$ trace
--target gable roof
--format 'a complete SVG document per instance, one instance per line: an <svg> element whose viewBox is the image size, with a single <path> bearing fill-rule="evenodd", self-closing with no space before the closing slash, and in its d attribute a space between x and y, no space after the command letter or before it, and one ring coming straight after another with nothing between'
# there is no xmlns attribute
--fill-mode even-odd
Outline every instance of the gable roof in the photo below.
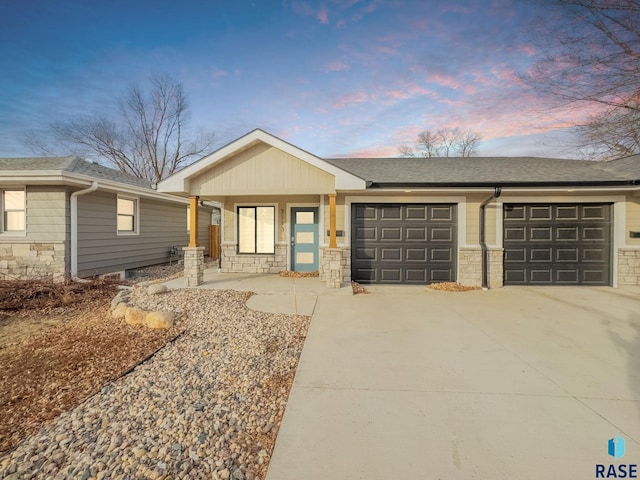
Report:
<svg viewBox="0 0 640 480"><path fill-rule="evenodd" d="M283 140L260 129L255 129L236 140L224 146L158 183L158 191L174 193L189 193L189 181L211 167L228 159L242 151L261 142L281 150L297 158L334 176L336 189L347 190L361 190L365 189L365 183L361 178L322 159Z"/></svg>
<svg viewBox="0 0 640 480"><path fill-rule="evenodd" d="M367 181L368 187L433 186L433 187L492 186L581 185L635 185L640 183L640 155L610 162L602 162L531 157L463 157L441 158L327 158L326 161Z"/></svg>
<svg viewBox="0 0 640 480"><path fill-rule="evenodd" d="M87 161L81 158L71 156L69 157L42 157L20 158L0 158L0 176L7 172L30 172L34 174L53 174L56 172L62 173L63 172L91 177L95 179L119 183L149 189L151 189L151 182L117 170Z"/></svg>

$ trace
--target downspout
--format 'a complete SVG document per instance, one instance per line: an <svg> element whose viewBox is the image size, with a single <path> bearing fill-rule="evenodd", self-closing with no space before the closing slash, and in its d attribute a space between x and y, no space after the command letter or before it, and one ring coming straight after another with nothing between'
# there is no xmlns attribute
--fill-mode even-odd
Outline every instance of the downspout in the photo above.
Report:
<svg viewBox="0 0 640 480"><path fill-rule="evenodd" d="M85 189L73 192L70 197L70 217L71 215L70 224L71 222L70 231L70 245L71 267L71 279L75 281L83 281L77 277L78 271L78 213L77 208L79 196L84 195L96 191L98 187L98 181L92 181L91 186Z"/></svg>
<svg viewBox="0 0 640 480"><path fill-rule="evenodd" d="M486 243L485 212L486 206L493 200L501 196L502 187L496 185L494 192L491 197L487 198L480 206L480 223L479 228L480 244L482 252L482 290L489 290L488 272L489 254Z"/></svg>

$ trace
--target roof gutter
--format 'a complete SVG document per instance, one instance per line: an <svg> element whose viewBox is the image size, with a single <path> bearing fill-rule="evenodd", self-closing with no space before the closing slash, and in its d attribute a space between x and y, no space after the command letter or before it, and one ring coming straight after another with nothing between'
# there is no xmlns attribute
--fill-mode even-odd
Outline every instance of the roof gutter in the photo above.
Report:
<svg viewBox="0 0 640 480"><path fill-rule="evenodd" d="M98 181L92 181L91 186L85 189L73 192L70 197L70 217L71 215L70 224L70 245L71 267L71 278L76 281L83 281L77 277L78 271L78 197L95 191L98 189Z"/></svg>
<svg viewBox="0 0 640 480"><path fill-rule="evenodd" d="M567 181L569 182L555 181L521 182L501 182L502 187L517 187L521 188L542 187L563 187L567 188L576 187L597 187L630 186L636 186L640 185L640 180L620 180L598 181ZM367 181L367 188L452 188L483 188L494 187L496 183L478 182L468 182L464 183L456 182L377 182Z"/></svg>
<svg viewBox="0 0 640 480"><path fill-rule="evenodd" d="M493 194L480 204L479 238L482 254L482 290L489 290L488 272L489 254L486 242L486 227L485 223L486 217L486 206L492 201L500 197L502 190L502 186L495 186Z"/></svg>

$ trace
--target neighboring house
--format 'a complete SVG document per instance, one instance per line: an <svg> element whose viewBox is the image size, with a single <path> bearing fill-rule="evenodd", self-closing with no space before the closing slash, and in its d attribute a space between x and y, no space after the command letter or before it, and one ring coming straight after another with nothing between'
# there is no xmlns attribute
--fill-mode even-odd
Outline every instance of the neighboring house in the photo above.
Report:
<svg viewBox="0 0 640 480"><path fill-rule="evenodd" d="M187 201L178 197L160 193L152 189L150 182L76 157L50 158L0 158L0 205L2 212L0 223L0 279L27 279L39 277L62 279L68 276L86 277L114 273L121 273L128 269L168 262L171 247L188 245ZM207 228L211 218L211 208L207 207L199 210L200 223L199 238L203 245L207 244Z"/></svg>
<svg viewBox="0 0 640 480"><path fill-rule="evenodd" d="M333 287L352 280L364 283L427 284L433 282L455 281L470 285L640 285L640 155L605 163L601 162L526 157L510 158L360 158L322 159L261 130L254 130L159 183L157 191L190 197L193 206L202 199L218 201L222 206L222 271L230 272L320 271L320 278Z"/></svg>

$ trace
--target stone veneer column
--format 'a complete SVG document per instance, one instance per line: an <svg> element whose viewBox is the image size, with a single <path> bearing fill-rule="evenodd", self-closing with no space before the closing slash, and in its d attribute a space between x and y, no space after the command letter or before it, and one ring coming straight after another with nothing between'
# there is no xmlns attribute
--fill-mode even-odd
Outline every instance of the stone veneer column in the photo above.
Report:
<svg viewBox="0 0 640 480"><path fill-rule="evenodd" d="M619 248L617 258L618 264L618 285L640 285L640 248Z"/></svg>
<svg viewBox="0 0 640 480"><path fill-rule="evenodd" d="M322 248L320 256L320 280L325 281L327 288L340 288L343 280L343 251L339 248Z"/></svg>
<svg viewBox="0 0 640 480"><path fill-rule="evenodd" d="M482 250L479 248L460 248L459 261L459 274L458 283L468 286L482 286ZM489 272L489 288L499 288L503 286L503 258L504 250L500 248L489 248L489 262L488 266Z"/></svg>
<svg viewBox="0 0 640 480"><path fill-rule="evenodd" d="M204 269L204 247L183 247L184 255L184 270L185 286L189 287L201 285L203 283Z"/></svg>

